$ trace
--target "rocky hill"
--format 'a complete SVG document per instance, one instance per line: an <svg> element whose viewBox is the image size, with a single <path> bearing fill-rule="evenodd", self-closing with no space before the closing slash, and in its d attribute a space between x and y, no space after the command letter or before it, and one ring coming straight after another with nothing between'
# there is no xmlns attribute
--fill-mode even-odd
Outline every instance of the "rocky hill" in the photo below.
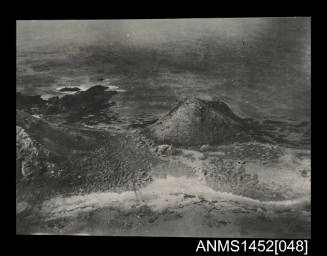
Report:
<svg viewBox="0 0 327 256"><path fill-rule="evenodd" d="M232 112L228 105L221 101L208 101L196 98L187 98L177 104L169 113L147 128L148 132L152 138L161 143L168 143L178 145L188 145L230 143L251 138L249 131L249 126L247 120L239 117Z"/></svg>

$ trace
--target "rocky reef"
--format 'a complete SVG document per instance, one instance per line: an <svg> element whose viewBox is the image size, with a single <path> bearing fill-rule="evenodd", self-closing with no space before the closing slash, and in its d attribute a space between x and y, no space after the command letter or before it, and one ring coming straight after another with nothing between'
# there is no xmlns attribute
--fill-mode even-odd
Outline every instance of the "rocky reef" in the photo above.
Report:
<svg viewBox="0 0 327 256"><path fill-rule="evenodd" d="M56 115L61 115L70 120L70 122L79 121L83 118L85 118L90 115L98 115L98 119L103 117L101 111L111 107L115 103L108 101L118 92L114 91L107 91L108 87L99 85L97 85L90 88L85 91L78 91L75 93L70 95L66 95L62 97L57 97L59 96L52 97L47 100L42 99L39 95L33 96L25 95L20 93L16 93L16 105L17 109L22 110L31 114Z"/></svg>
<svg viewBox="0 0 327 256"><path fill-rule="evenodd" d="M16 95L16 108L22 110L27 110L28 112L35 113L42 111L45 107L46 105L46 101L42 99L40 95L38 95L32 96L23 94L19 92L17 92Z"/></svg>

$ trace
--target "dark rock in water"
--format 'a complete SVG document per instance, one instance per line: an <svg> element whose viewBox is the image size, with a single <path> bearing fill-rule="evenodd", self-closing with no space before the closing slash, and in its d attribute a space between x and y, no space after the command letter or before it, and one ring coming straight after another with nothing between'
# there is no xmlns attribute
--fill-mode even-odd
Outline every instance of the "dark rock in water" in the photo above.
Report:
<svg viewBox="0 0 327 256"><path fill-rule="evenodd" d="M113 105L115 103L108 100L114 95L118 93L114 91L106 91L108 87L97 85L92 87L85 91L80 91L72 95L66 95L61 98L56 97L50 98L47 102L46 114L60 114L62 113L68 116L70 121L80 121L82 117L89 115L96 115L100 120L101 110L105 109Z"/></svg>
<svg viewBox="0 0 327 256"><path fill-rule="evenodd" d="M114 91L106 91L107 87L97 85L92 87L85 91L82 91L72 95L67 95L60 99L58 106L60 112L68 112L71 121L79 121L82 116L86 116L91 114L98 115L100 111L109 107L115 103L108 101L114 95L118 93Z"/></svg>
<svg viewBox="0 0 327 256"><path fill-rule="evenodd" d="M104 91L108 88L100 85L89 88L88 90L79 92L79 93L72 95L67 95L61 98L58 103L59 106L62 111L81 111L79 110L87 111L94 107L95 106L99 106L108 101L112 96L116 94L116 92L112 92Z"/></svg>
<svg viewBox="0 0 327 256"><path fill-rule="evenodd" d="M46 101L42 99L40 95L31 96L29 95L25 95L19 92L17 92L16 95L16 108L21 109L28 109L35 108L42 109L44 106L45 108Z"/></svg>
<svg viewBox="0 0 327 256"><path fill-rule="evenodd" d="M102 92L108 89L108 88L109 87L100 85L96 85L89 88L89 89L84 92L91 93L97 93Z"/></svg>
<svg viewBox="0 0 327 256"><path fill-rule="evenodd" d="M79 91L81 90L77 87L65 87L61 89L58 91L65 92L74 92Z"/></svg>
<svg viewBox="0 0 327 256"><path fill-rule="evenodd" d="M220 101L207 101L196 98L189 98L181 102L165 116L147 128L147 130L150 136L161 143L164 143L178 145L195 145L204 144L231 143L240 141L251 138L251 136L248 131L249 129L249 124L241 118L234 114L228 106L228 105Z"/></svg>
<svg viewBox="0 0 327 256"><path fill-rule="evenodd" d="M49 115L63 114L70 121L81 121L81 118L91 115L96 116L97 119L101 120L107 117L106 113L102 114L101 111L114 105L115 102L109 101L113 95L118 93L115 91L107 91L108 87L99 85L96 85L85 91L78 91L74 94L70 95L66 95L61 98L56 96L44 101L40 96L30 96L19 93L16 94L16 107L18 109L31 114L42 114ZM74 88L63 88L68 91ZM77 87L73 90L79 90Z"/></svg>

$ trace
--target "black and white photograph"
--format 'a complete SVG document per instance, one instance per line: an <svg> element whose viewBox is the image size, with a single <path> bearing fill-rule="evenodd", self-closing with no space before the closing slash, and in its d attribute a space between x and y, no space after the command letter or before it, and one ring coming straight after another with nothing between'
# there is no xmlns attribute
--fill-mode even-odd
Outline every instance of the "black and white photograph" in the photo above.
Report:
<svg viewBox="0 0 327 256"><path fill-rule="evenodd" d="M230 18L168 18L164 19L16 20L16 234L32 235L179 237L261 238L311 239L311 17L234 17Z"/></svg>

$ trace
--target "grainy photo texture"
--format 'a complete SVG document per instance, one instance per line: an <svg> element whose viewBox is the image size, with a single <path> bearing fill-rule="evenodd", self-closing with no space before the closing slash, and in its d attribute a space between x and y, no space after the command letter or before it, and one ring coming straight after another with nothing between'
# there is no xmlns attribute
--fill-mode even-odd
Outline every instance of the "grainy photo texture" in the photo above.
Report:
<svg viewBox="0 0 327 256"><path fill-rule="evenodd" d="M17 37L16 78L16 234L96 235L107 236L156 236L217 237L311 238L311 22L310 18L231 18L120 20L16 20Z"/></svg>

